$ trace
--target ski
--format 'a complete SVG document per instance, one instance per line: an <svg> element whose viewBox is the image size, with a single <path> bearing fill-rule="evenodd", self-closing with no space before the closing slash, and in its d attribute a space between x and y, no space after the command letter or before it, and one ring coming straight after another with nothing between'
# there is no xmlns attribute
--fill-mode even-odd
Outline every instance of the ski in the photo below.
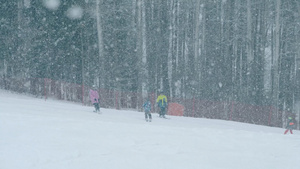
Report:
<svg viewBox="0 0 300 169"><path fill-rule="evenodd" d="M94 110L93 112L98 114L102 114L102 112L100 111L96 111Z"/></svg>
<svg viewBox="0 0 300 169"><path fill-rule="evenodd" d="M159 118L166 119L171 119L169 117L165 117L164 115L164 117L158 116Z"/></svg>

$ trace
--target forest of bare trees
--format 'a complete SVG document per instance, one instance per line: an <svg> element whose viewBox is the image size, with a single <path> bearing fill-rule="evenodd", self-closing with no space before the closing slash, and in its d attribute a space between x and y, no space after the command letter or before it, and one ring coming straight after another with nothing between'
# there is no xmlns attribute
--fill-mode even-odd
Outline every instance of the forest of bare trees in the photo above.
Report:
<svg viewBox="0 0 300 169"><path fill-rule="evenodd" d="M196 97L219 101L237 101L257 105L273 105L279 109L294 113L300 112L300 0L121 0L52 0L59 3L58 8L51 8L40 0L16 0L3 2L0 7L0 40L0 84L1 88L9 89L14 85L11 79L25 80L26 88L33 88L31 78L46 78L65 81L90 86L95 83L101 88L116 90L132 91L144 93L162 91L169 97L188 98ZM66 10L78 7L84 11L79 18L68 17Z"/></svg>

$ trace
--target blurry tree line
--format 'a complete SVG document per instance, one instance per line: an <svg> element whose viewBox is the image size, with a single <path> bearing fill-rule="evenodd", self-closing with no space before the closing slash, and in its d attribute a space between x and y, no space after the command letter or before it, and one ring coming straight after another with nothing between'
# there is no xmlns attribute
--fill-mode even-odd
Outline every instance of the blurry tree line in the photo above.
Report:
<svg viewBox="0 0 300 169"><path fill-rule="evenodd" d="M140 92L153 92L162 91L169 97L189 98L193 97L221 101L237 101L260 105L271 104L285 110L293 110L296 102L300 100L300 0L294 0L61 0L58 9L52 9L46 6L43 0L16 0L2 2L0 8L0 31L0 80L15 78L25 79L32 78L48 78L86 85L96 84L101 88L109 88L115 90L124 90ZM66 15L66 11L75 6L83 8L83 15L79 18L71 18Z"/></svg>

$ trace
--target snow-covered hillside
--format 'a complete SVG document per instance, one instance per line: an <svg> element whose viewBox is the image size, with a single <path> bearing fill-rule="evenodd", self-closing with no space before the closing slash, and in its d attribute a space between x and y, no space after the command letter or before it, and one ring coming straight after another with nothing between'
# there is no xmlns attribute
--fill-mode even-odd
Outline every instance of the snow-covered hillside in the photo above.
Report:
<svg viewBox="0 0 300 169"><path fill-rule="evenodd" d="M93 108L78 104L51 100L45 100L11 93L0 89L0 169L282 169L300 169L300 131L294 131L294 135L283 135L284 129L246 124L227 121L168 116L172 119L160 119L157 114L153 114L153 119L151 123L145 122L143 112L125 111L106 109L101 109L102 114L92 113Z"/></svg>

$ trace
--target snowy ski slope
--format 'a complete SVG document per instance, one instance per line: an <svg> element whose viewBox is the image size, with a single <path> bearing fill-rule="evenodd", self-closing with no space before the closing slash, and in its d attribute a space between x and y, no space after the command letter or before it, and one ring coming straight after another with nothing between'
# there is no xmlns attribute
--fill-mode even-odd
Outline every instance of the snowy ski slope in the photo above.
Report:
<svg viewBox="0 0 300 169"><path fill-rule="evenodd" d="M47 100L16 94L0 89L0 169L282 169L300 169L300 131L294 131L294 135L283 135L284 129L226 121L169 116L171 120L161 119L155 112L152 123L145 122L143 112L101 109L102 114L92 113L93 108L70 102Z"/></svg>

